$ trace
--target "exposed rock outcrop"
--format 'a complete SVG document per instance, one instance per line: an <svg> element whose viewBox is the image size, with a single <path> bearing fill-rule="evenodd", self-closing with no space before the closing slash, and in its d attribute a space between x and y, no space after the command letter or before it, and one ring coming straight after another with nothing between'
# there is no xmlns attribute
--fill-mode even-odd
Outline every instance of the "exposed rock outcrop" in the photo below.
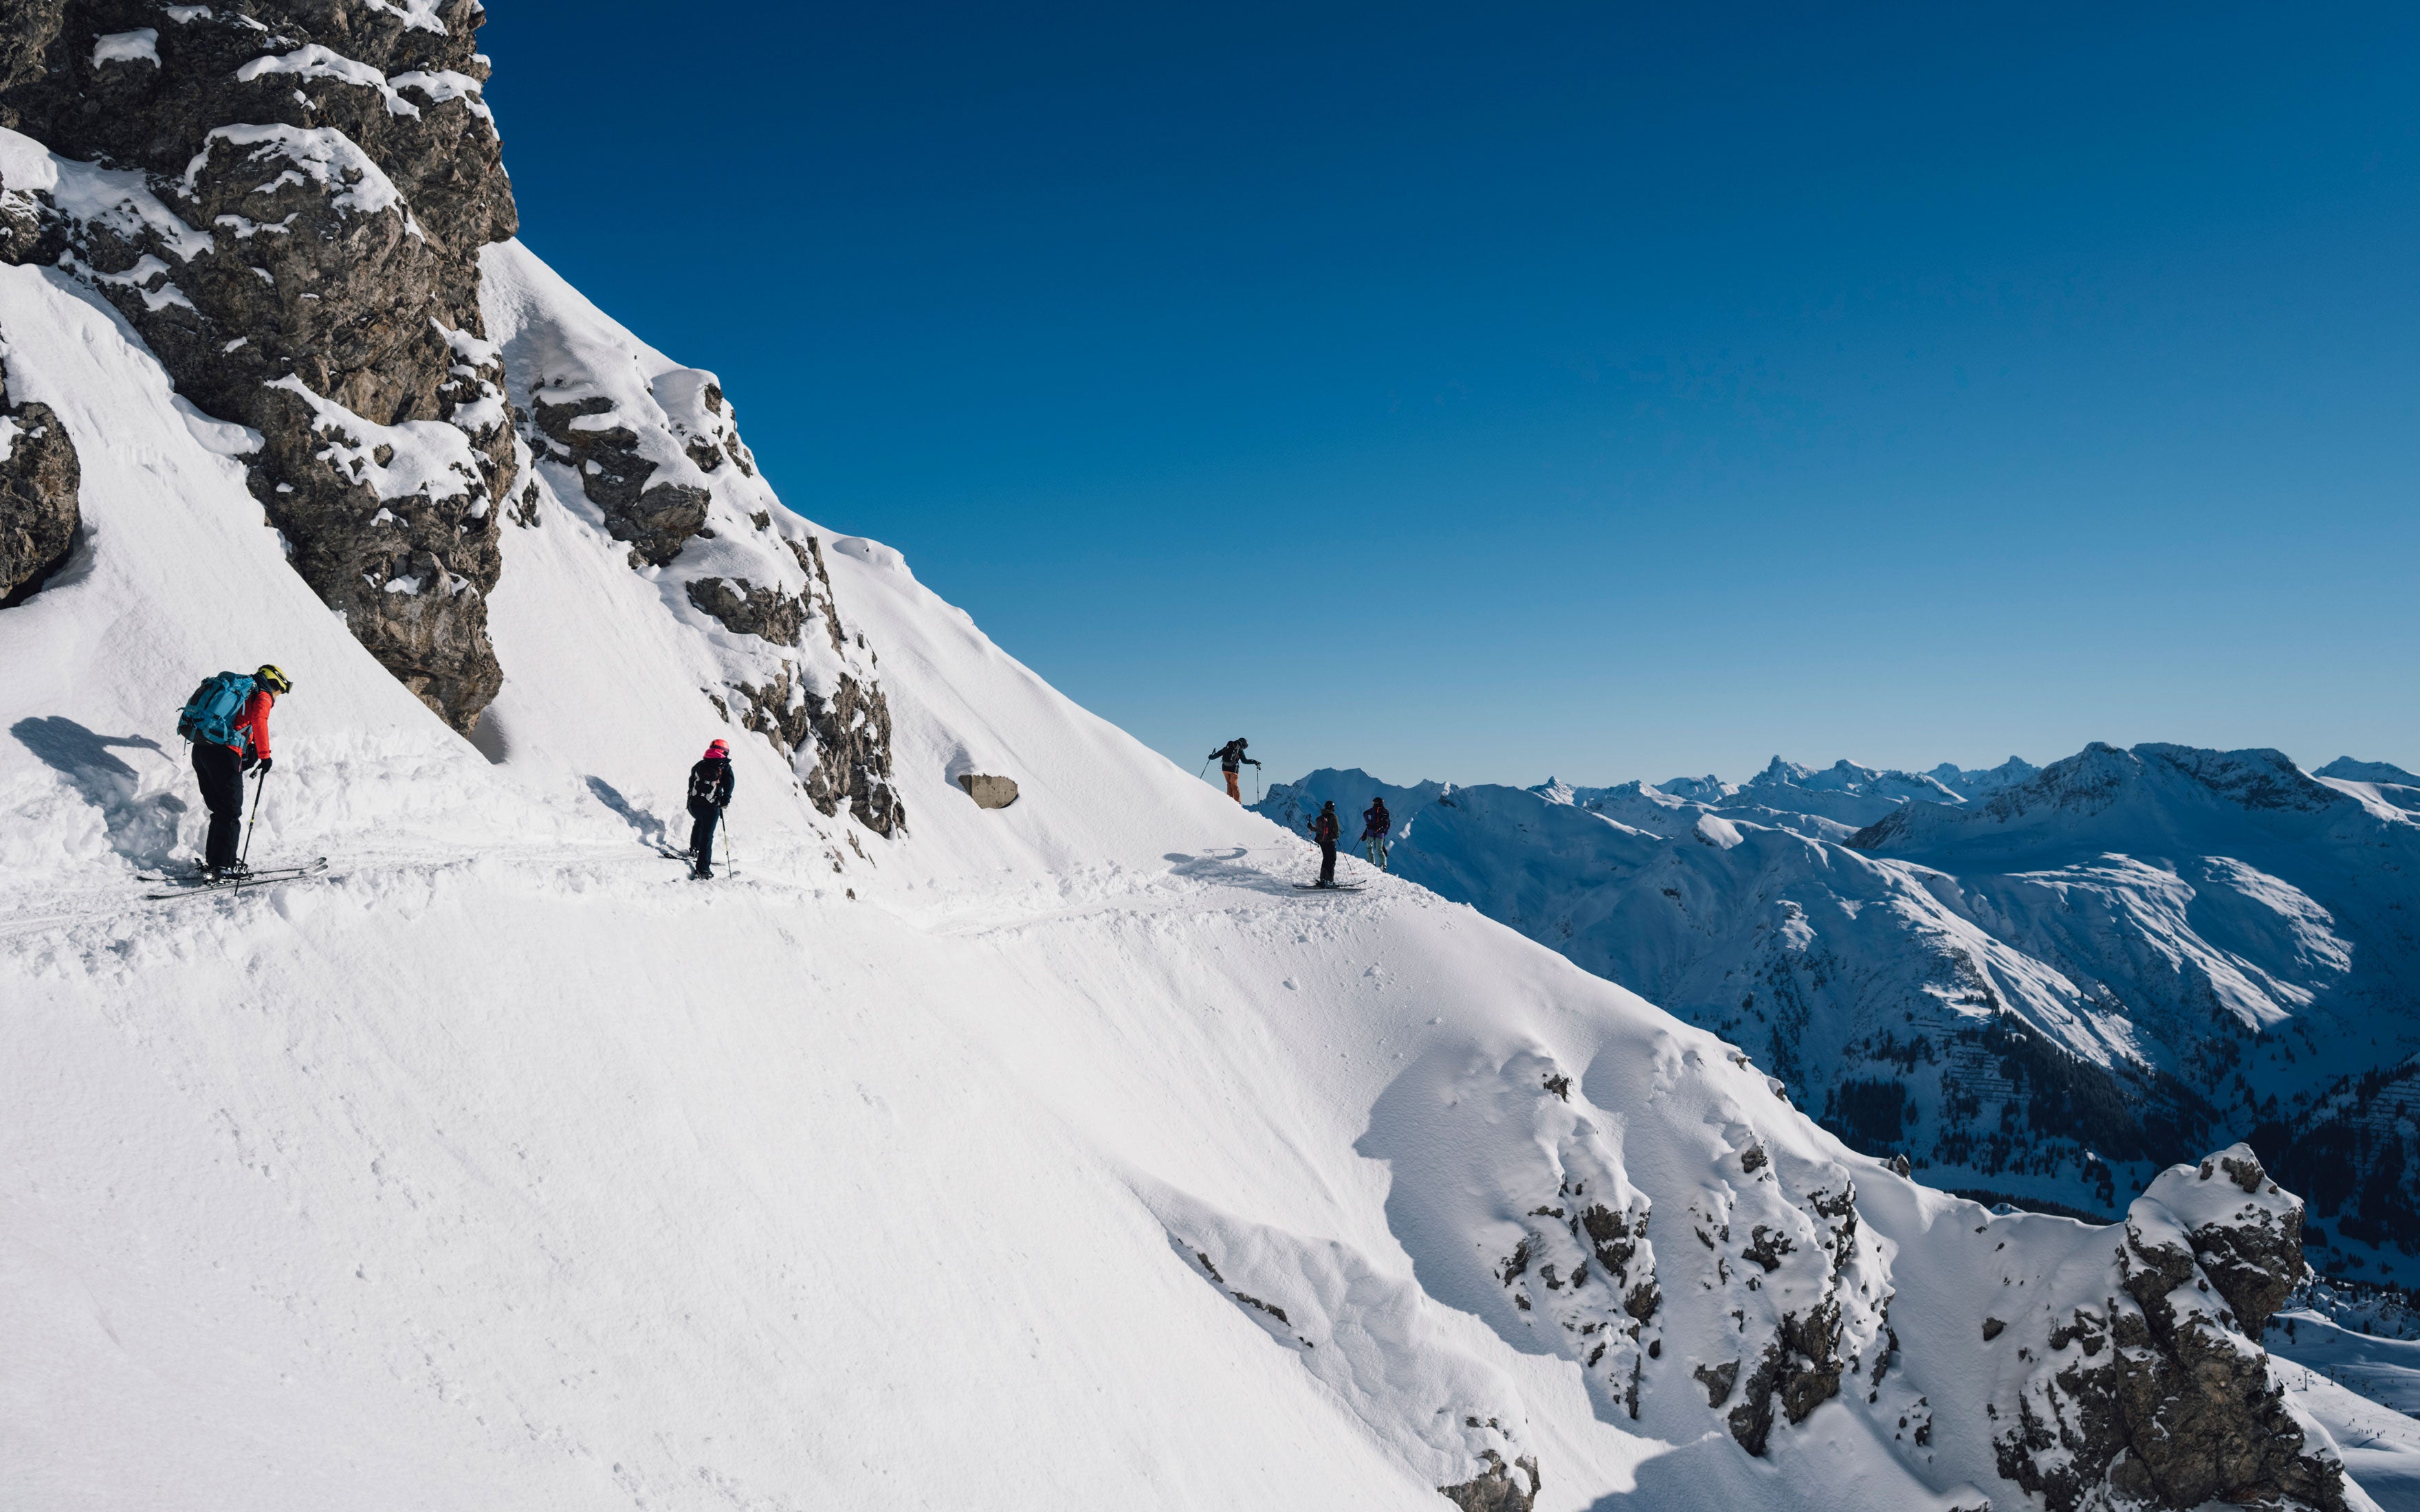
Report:
<svg viewBox="0 0 2420 1512"><path fill-rule="evenodd" d="M1447 1499L1465 1512L1529 1512L1542 1484L1536 1458L1527 1456L1518 1457L1509 1466L1497 1451L1481 1451L1488 1468L1473 1480L1438 1489Z"/></svg>
<svg viewBox="0 0 2420 1512"><path fill-rule="evenodd" d="M58 264L105 295L159 355L180 392L208 413L252 427L263 440L247 460L253 491L290 545L294 567L382 663L458 730L471 730L502 681L487 631L485 599L502 571L493 525L518 469L497 352L481 339L477 253L517 226L473 37L483 14L475 0L394 7L323 0L163 8L119 0L16 0L6 7L0 120L57 155L44 164L19 144L5 227L8 258ZM139 46L96 43L142 34Z"/></svg>
<svg viewBox="0 0 2420 1512"><path fill-rule="evenodd" d="M0 389L0 608L22 602L65 563L72 548L79 521L80 464L72 440L49 407L34 401L8 408L5 389Z"/></svg>
<svg viewBox="0 0 2420 1512"><path fill-rule="evenodd" d="M847 630L835 602L822 539L783 506L758 472L719 380L709 372L673 364L601 318L586 325L559 313L536 323L518 296L502 297L496 316L534 466L556 498L626 548L626 562L707 631L725 670L718 686L704 690L720 713L767 740L790 762L806 795L825 815L848 814L878 834L893 834L906 817L892 784L891 715L876 676L875 651ZM516 507L514 523L534 526L540 515ZM499 274L498 289L509 291L524 272Z"/></svg>
<svg viewBox="0 0 2420 1512"><path fill-rule="evenodd" d="M1720 1251L1746 1214L1704 1212L1705 1223L1718 1223L1716 1277L1760 1298L1771 1292L1757 1328L1749 1330L1745 1307L1741 1314L1743 1343L1751 1347L1738 1402L1724 1416L1734 1441L1753 1456L1766 1453L1777 1412L1793 1426L1840 1393L1844 1379L1873 1356L1872 1376L1878 1381L1888 1361L1887 1290L1877 1299L1869 1276L1880 1279L1861 1236L1854 1183L1839 1172L1836 1183L1793 1192L1753 1147L1741 1156L1742 1167L1787 1203L1772 1224L1752 1224L1739 1258L1759 1268L1752 1273L1719 1258ZM1720 1407L1714 1388L1738 1378L1742 1361L1726 1362L1713 1381L1700 1366L1698 1379L1709 1388L1710 1405ZM1709 1237L1703 1223L1698 1230L1701 1242Z"/></svg>
<svg viewBox="0 0 2420 1512"><path fill-rule="evenodd" d="M818 807L890 834L904 818L891 784L890 717L867 646L843 630L817 541L774 520L778 512L712 374L668 364L613 327L551 329L507 366L483 315L483 250L513 236L518 220L475 47L479 0L255 0L166 8L127 0L0 0L0 258L59 266L105 296L160 356L178 390L203 411L257 434L245 460L253 491L287 544L291 564L380 661L459 731L471 732L503 683L485 602L502 574L501 522L536 526L541 494L521 458L553 464L557 498L583 501L641 572L676 571L674 594L742 640L716 700L799 763L800 783ZM11 505L11 552L54 564L60 551L54 515Z"/></svg>
<svg viewBox="0 0 2420 1512"><path fill-rule="evenodd" d="M762 683L743 678L733 683L742 726L764 736L786 756L811 759L800 779L809 799L828 817L845 807L860 823L885 836L906 821L905 810L892 784L892 724L888 702L870 674L870 655L843 631L818 542L810 537L786 543L808 578L803 592L756 586L745 578L733 583L712 577L690 579L684 589L690 602L732 632L800 653L781 657ZM820 618L833 654L826 656L806 622Z"/></svg>
<svg viewBox="0 0 2420 1512"><path fill-rule="evenodd" d="M2192 1507L2212 1501L2337 1511L2346 1505L2342 1462L2292 1409L2257 1340L2270 1315L2302 1275L2301 1200L2268 1180L2248 1146L2237 1145L2195 1165L2172 1166L2133 1204L2099 1296L2055 1311L2044 1323L2013 1326L1993 1348L2027 1338L2021 1357L2038 1361L2013 1402L1995 1403L1997 1468L2056 1512L2091 1508Z"/></svg>
<svg viewBox="0 0 2420 1512"><path fill-rule="evenodd" d="M705 530L712 496L706 488L682 483L649 481L661 465L643 455L639 431L618 418L611 399L592 392L551 403L546 394L534 394L531 416L540 434L556 448L547 455L576 471L584 496L600 509L612 535L631 544L631 565L668 565L689 541ZM787 644L796 633L790 637L768 636Z"/></svg>
<svg viewBox="0 0 2420 1512"><path fill-rule="evenodd" d="M1013 779L996 775L962 774L958 779L959 784L979 807L986 809L1005 808L1016 802L1018 796L1018 787Z"/></svg>
<svg viewBox="0 0 2420 1512"><path fill-rule="evenodd" d="M832 815L844 803L860 822L881 835L905 822L905 810L891 784L892 726L887 702L878 687L844 673L829 701L807 695L810 726L815 736L817 759L806 780L808 795L822 812Z"/></svg>

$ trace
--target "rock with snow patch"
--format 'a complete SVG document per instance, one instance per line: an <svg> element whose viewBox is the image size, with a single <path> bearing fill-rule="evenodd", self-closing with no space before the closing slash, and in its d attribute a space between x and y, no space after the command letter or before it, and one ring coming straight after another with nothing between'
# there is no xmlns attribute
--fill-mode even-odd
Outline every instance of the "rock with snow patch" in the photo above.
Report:
<svg viewBox="0 0 2420 1512"><path fill-rule="evenodd" d="M2015 1359L2031 1366L1993 1409L1999 1470L2057 1512L2101 1507L2192 1507L2214 1501L2340 1511L2346 1505L2343 1465L2332 1443L2287 1403L2285 1387L2257 1341L2270 1311L2305 1273L2299 1241L2302 1201L2269 1180L2248 1146L2236 1145L2197 1164L2170 1167L2132 1205L2111 1258L2095 1265L2082 1258L2045 1277L2042 1308L2015 1324Z"/></svg>
<svg viewBox="0 0 2420 1512"><path fill-rule="evenodd" d="M1483 1473L1468 1482L1438 1488L1447 1500L1465 1512L1529 1512L1542 1484L1536 1458L1523 1455L1508 1465L1498 1452L1488 1450L1482 1452L1488 1466Z"/></svg>
<svg viewBox="0 0 2420 1512"><path fill-rule="evenodd" d="M48 405L30 402L5 409L0 417L0 606L23 599L62 565L71 550L79 521L79 460L71 439ZM6 392L0 390L0 407L7 407Z"/></svg>
<svg viewBox="0 0 2420 1512"><path fill-rule="evenodd" d="M181 392L207 414L252 427L261 442L245 455L254 493L290 546L293 566L381 663L458 730L471 731L502 681L487 628L486 599L502 568L492 531L518 468L496 356L482 343L476 255L517 224L473 39L482 10L469 0L424 8L313 4L279 8L272 26L235 7L132 8L101 0L39 0L17 7L19 46L5 60L0 119L57 155L25 193L41 206L39 234L8 238L13 260L55 262L106 296L160 356ZM142 48L98 46L135 19L157 21ZM9 160L32 160L21 137Z"/></svg>

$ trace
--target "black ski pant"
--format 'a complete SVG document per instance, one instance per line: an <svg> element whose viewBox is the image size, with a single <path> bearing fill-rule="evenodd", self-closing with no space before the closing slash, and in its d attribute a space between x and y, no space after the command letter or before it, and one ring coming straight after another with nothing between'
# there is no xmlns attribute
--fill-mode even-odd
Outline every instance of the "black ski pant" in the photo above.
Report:
<svg viewBox="0 0 2420 1512"><path fill-rule="evenodd" d="M242 818L244 781L240 756L231 748L200 740L193 746L193 763L209 819L205 853L205 864L214 870L223 870L236 862Z"/></svg>
<svg viewBox="0 0 2420 1512"><path fill-rule="evenodd" d="M710 872L714 837L721 812L720 807L694 799L689 806L693 821L690 843L694 872L703 874Z"/></svg>
<svg viewBox="0 0 2420 1512"><path fill-rule="evenodd" d="M1319 881L1324 885L1334 885L1337 858L1337 842L1332 839L1320 841L1322 862Z"/></svg>

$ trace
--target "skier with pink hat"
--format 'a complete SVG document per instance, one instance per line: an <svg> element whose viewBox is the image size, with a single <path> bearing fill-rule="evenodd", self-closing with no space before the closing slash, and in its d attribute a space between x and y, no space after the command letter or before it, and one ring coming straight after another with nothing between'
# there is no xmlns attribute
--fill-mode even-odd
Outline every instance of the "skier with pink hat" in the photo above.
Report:
<svg viewBox="0 0 2420 1512"><path fill-rule="evenodd" d="M714 837L722 811L736 788L727 743L719 738L712 741L701 760L692 766L688 787L688 809L693 820L690 847L693 879L703 880L712 878L711 860Z"/></svg>

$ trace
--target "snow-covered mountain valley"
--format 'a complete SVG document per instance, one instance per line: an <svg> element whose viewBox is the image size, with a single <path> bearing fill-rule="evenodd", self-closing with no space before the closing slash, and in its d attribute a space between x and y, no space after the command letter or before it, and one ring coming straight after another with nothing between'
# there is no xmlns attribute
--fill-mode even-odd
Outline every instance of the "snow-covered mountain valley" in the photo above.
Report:
<svg viewBox="0 0 2420 1512"><path fill-rule="evenodd" d="M1887 773L1843 762L1820 771L1778 761L1744 785L1709 778L1606 788L1388 786L1356 771L1325 771L1273 789L1261 810L1290 827L1328 798L1351 814L1383 793L1394 816L1393 872L1474 907L1747 1049L1826 1125L1869 1153L1903 1153L1936 1184L2091 1214L2111 1214L2152 1170L2218 1139L2247 1138L2313 1199L2325 1265L2374 1280L2412 1281L2415 1129L2408 1116L2420 1028L2411 984L2420 978L2420 779L2386 764L2337 761L2308 774L2276 752L2096 746L2040 770L2016 760L1986 772Z"/></svg>
<svg viewBox="0 0 2420 1512"><path fill-rule="evenodd" d="M469 0L169 6L21 5L0 81L0 1504L50 1508L1005 1507L1918 1508L2414 1504L2420 1425L2261 1347L2304 1273L2301 1198L2225 1140L2143 1180L2118 1224L1989 1211L1848 1146L1792 1104L1752 1052L1411 879L1306 894L1310 849L1063 698L920 583L899 552L788 509L756 469L719 380L647 347L518 242ZM151 898L204 825L175 713L200 676L274 661L289 675L250 840L256 863L329 857L322 877ZM723 877L692 884L675 862L687 767L710 737L731 742L737 777Z"/></svg>

